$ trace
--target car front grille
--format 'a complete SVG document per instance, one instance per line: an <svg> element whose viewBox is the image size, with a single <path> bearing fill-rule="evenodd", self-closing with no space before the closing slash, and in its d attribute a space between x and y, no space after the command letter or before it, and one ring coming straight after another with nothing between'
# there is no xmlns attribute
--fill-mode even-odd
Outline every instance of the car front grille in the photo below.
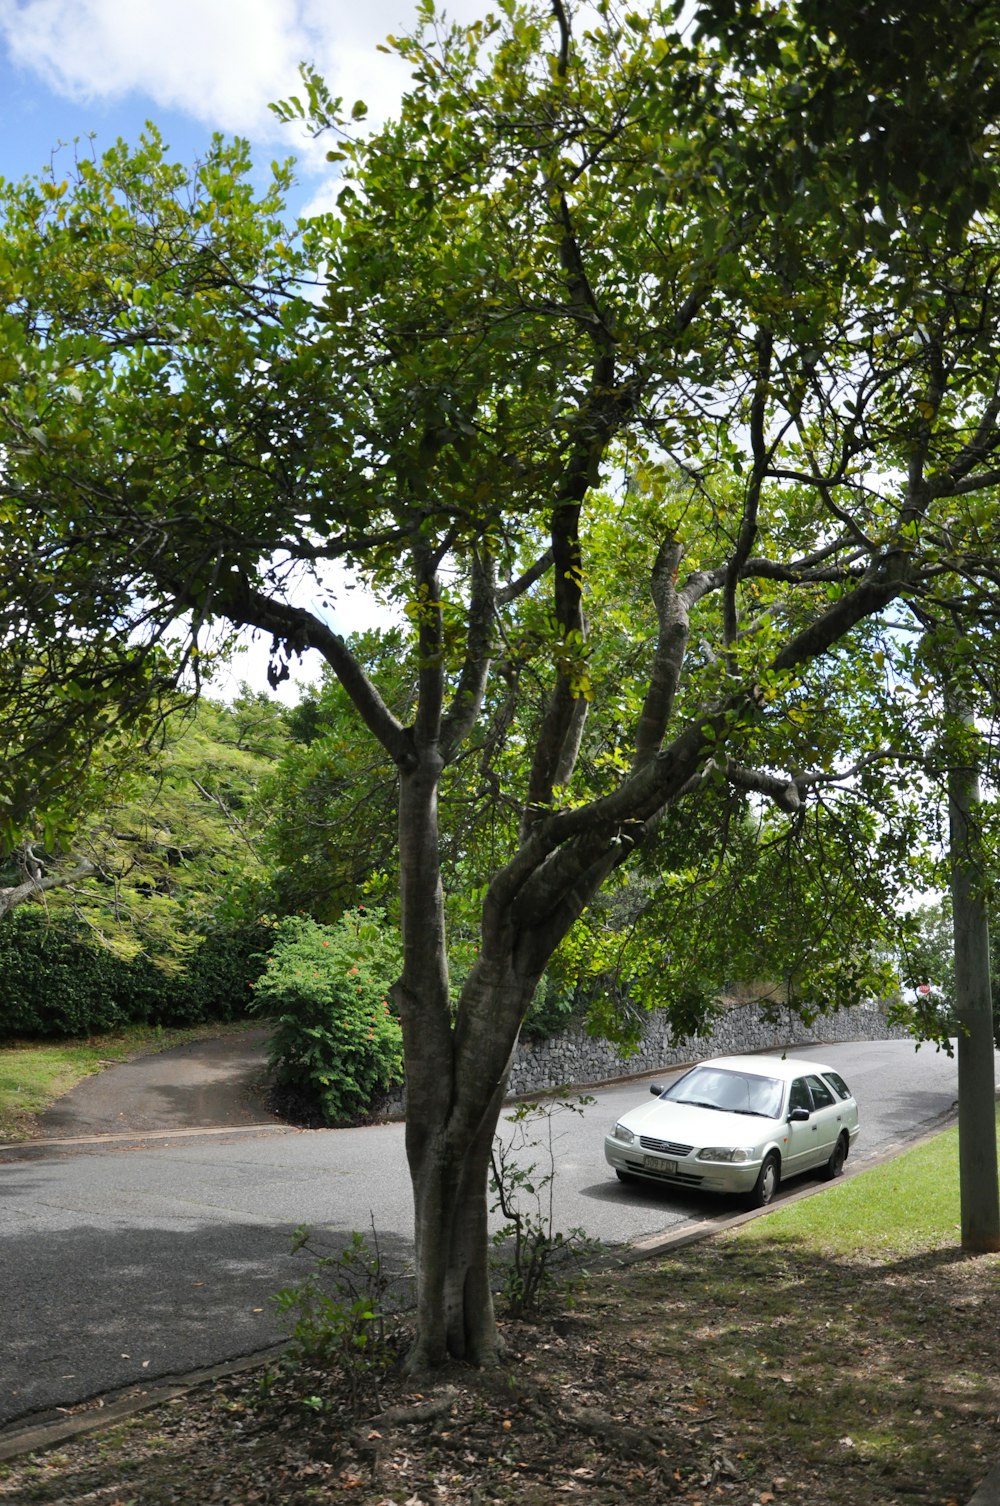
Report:
<svg viewBox="0 0 1000 1506"><path fill-rule="evenodd" d="M640 1144L642 1149L656 1152L673 1157L683 1157L689 1155L693 1147L689 1145L666 1141L647 1136L640 1136Z"/></svg>

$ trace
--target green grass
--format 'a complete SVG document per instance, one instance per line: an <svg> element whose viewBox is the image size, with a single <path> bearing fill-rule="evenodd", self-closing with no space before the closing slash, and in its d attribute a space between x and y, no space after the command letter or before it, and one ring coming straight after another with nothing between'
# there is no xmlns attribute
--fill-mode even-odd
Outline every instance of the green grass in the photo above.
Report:
<svg viewBox="0 0 1000 1506"><path fill-rule="evenodd" d="M914 1146L896 1158L837 1183L820 1198L808 1198L774 1209L766 1218L754 1221L739 1236L750 1241L782 1239L813 1248L817 1253L833 1255L869 1254L878 1257L957 1244L960 1236L958 1148L957 1126Z"/></svg>
<svg viewBox="0 0 1000 1506"><path fill-rule="evenodd" d="M219 1023L179 1029L135 1025L114 1033L58 1042L14 1042L0 1048L0 1143L25 1140L32 1134L36 1117L83 1079L113 1065L175 1046L190 1040L239 1032L251 1027L245 1023L226 1025Z"/></svg>

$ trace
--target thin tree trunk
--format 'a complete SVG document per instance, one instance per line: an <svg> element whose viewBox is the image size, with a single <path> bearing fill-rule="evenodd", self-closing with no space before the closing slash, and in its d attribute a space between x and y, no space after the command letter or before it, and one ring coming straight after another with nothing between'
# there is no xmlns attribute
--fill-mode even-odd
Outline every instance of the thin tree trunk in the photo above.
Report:
<svg viewBox="0 0 1000 1506"><path fill-rule="evenodd" d="M958 1045L961 1248L973 1253L1000 1250L1000 1191L998 1187L994 1054L988 916L976 829L980 792L978 772L972 762L949 769L951 895L953 909L956 1012L960 1028ZM972 734L972 717L962 716Z"/></svg>

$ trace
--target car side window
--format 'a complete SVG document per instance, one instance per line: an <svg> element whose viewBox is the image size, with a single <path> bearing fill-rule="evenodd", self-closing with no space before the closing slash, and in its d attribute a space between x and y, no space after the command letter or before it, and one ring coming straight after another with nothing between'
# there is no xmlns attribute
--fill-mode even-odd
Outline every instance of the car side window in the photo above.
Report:
<svg viewBox="0 0 1000 1506"><path fill-rule="evenodd" d="M789 1097L789 1112L798 1109L804 1109L811 1111L812 1105L805 1077L792 1081Z"/></svg>
<svg viewBox="0 0 1000 1506"><path fill-rule="evenodd" d="M814 1106L817 1108L833 1106L836 1100L829 1086L818 1076L812 1075L807 1078L808 1085L811 1090Z"/></svg>

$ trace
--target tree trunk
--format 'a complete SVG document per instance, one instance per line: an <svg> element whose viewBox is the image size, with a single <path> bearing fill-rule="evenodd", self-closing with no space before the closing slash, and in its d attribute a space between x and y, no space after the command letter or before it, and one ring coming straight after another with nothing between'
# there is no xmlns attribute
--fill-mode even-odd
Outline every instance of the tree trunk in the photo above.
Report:
<svg viewBox="0 0 1000 1506"><path fill-rule="evenodd" d="M497 1359L497 1340L489 1275L488 1182L491 1149L519 1028L537 985L538 971L515 967L516 930L506 913L484 933L480 955L464 987L454 1023L449 998L447 955L437 841L437 784L441 767L433 749L422 749L400 776L400 857L404 959L402 976L395 990L403 1029L407 1099L406 1148L414 1199L418 1330L408 1364L413 1372L438 1365L451 1358L487 1366Z"/></svg>
<svg viewBox="0 0 1000 1506"><path fill-rule="evenodd" d="M487 1189L491 1147L503 1095L500 1089L484 1117L478 1134L464 1146L455 1138L452 1127L445 1125L427 1155L410 1167L414 1197L417 1276L416 1338L407 1363L413 1372L436 1366L451 1358L486 1367L496 1362L498 1349L489 1270L488 1197Z"/></svg>
<svg viewBox="0 0 1000 1506"><path fill-rule="evenodd" d="M998 1190L994 1056L988 917L982 868L978 858L977 809L981 800L977 769L971 763L949 769L950 852L954 937L955 997L959 1031L958 1049L961 1248L974 1253L1000 1250L1000 1194ZM964 716L970 735L972 719Z"/></svg>
<svg viewBox="0 0 1000 1506"><path fill-rule="evenodd" d="M433 1366L449 1358L487 1366L497 1361L498 1348L489 1271L488 1190L491 1152L521 1018L529 1005L537 979L516 977L508 966L499 969L481 959L464 988L449 1061L439 1063L433 1083L423 1073L421 1098L412 1100L408 1074L407 1149L414 1197L417 1270L417 1334L409 1363L412 1371ZM489 1018L489 1030L463 1028L467 1018Z"/></svg>

